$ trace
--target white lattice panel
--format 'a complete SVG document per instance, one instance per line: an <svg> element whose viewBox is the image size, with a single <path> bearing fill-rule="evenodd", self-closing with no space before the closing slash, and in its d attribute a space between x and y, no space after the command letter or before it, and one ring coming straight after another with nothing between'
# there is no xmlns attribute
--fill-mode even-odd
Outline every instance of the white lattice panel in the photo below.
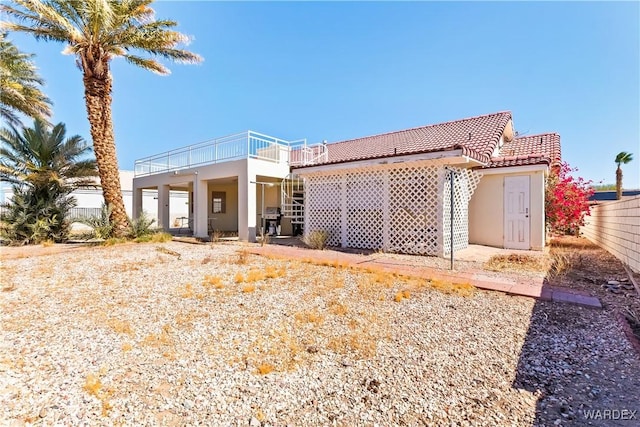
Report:
<svg viewBox="0 0 640 427"><path fill-rule="evenodd" d="M377 170L361 171L347 174L346 178L347 192L347 246L355 248L380 249L383 244L383 193L384 187L383 180L385 171Z"/></svg>
<svg viewBox="0 0 640 427"><path fill-rule="evenodd" d="M438 192L441 175L439 166L420 166L393 169L389 171L389 243L388 250L403 253L436 255L440 253L439 248L440 219L438 215Z"/></svg>
<svg viewBox="0 0 640 427"><path fill-rule="evenodd" d="M306 218L305 233L317 230L326 230L329 234L329 239L327 243L330 246L341 246L341 206L342 190L341 177L336 175L325 175L323 176L310 176L305 181L305 214Z"/></svg>
<svg viewBox="0 0 640 427"><path fill-rule="evenodd" d="M466 169L453 169L456 171L454 183L454 197L453 241L454 251L466 248L468 245L468 204L474 191L478 184L481 178L481 173ZM451 248L451 188L450 179L448 173L445 177L443 188L443 254L450 254Z"/></svg>
<svg viewBox="0 0 640 427"><path fill-rule="evenodd" d="M449 253L450 232L450 189L443 166L437 165L405 166L388 169L374 168L351 171L345 174L307 176L305 183L305 199L306 231L325 230L330 233L329 246L340 246L344 237L348 247L375 249L384 248L391 252L430 255L440 255ZM459 250L468 246L468 202L481 177L479 173L465 169L457 169L459 173L456 178L454 200L454 249Z"/></svg>

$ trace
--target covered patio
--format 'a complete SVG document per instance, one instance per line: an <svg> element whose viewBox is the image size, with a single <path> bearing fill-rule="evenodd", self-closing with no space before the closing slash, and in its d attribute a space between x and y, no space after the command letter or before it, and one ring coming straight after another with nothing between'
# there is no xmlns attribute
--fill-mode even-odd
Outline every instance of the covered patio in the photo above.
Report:
<svg viewBox="0 0 640 427"><path fill-rule="evenodd" d="M289 173L289 154L293 147L306 144L304 140L291 142L250 131L243 133L217 139L141 159L136 162L133 190L134 198L133 214L136 218L142 211L142 191L146 189L156 189L158 193L158 225L165 230L178 229L199 238L207 238L215 231L230 233L236 232L240 240L253 242L260 233L263 208L281 206L281 183ZM173 217L169 193L176 190L188 192L188 217ZM283 221L283 230L290 232L287 221Z"/></svg>

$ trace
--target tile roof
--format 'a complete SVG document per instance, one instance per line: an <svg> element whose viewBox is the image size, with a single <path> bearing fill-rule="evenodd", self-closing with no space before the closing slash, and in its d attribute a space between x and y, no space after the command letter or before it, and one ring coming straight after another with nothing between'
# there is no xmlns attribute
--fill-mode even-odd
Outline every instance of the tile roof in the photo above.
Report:
<svg viewBox="0 0 640 427"><path fill-rule="evenodd" d="M326 144L328 159L320 164L338 163L411 154L446 151L461 149L463 154L484 163L488 163L493 152L498 143L500 138L511 118L511 113L506 111L442 123L338 142Z"/></svg>
<svg viewBox="0 0 640 427"><path fill-rule="evenodd" d="M561 157L561 153L560 136L556 133L541 134L515 138L509 142L505 142L500 151L498 156L492 157L491 162L485 167L488 168L541 164L546 164L552 166L559 164Z"/></svg>

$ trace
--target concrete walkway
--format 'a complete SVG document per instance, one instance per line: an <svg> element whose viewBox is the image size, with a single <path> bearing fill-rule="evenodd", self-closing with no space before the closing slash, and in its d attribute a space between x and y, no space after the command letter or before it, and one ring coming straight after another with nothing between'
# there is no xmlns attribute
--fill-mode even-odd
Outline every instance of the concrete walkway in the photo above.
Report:
<svg viewBox="0 0 640 427"><path fill-rule="evenodd" d="M507 294L530 297L546 301L552 301L573 304L593 308L603 308L598 298L592 296L578 294L574 290L562 288L553 288L545 284L544 279L540 278L522 278L517 281L490 276L483 271L473 271L457 272L412 265L406 262L377 253L369 255L356 254L330 250L315 250L293 246L271 245L267 245L260 247L247 248L248 252L253 254L286 259L292 259L321 264L338 265L365 270L381 271L426 279L431 279L457 283L468 283L479 289L503 292Z"/></svg>

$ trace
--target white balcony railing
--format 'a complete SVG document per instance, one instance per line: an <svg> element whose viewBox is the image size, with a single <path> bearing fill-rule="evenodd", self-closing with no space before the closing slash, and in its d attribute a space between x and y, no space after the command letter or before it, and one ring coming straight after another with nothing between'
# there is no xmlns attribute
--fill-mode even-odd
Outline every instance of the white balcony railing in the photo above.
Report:
<svg viewBox="0 0 640 427"><path fill-rule="evenodd" d="M306 146L306 140L291 142L252 131L248 131L207 141L144 158L135 161L135 177L190 168L198 166L248 158L252 158L279 163L288 163L292 147Z"/></svg>

